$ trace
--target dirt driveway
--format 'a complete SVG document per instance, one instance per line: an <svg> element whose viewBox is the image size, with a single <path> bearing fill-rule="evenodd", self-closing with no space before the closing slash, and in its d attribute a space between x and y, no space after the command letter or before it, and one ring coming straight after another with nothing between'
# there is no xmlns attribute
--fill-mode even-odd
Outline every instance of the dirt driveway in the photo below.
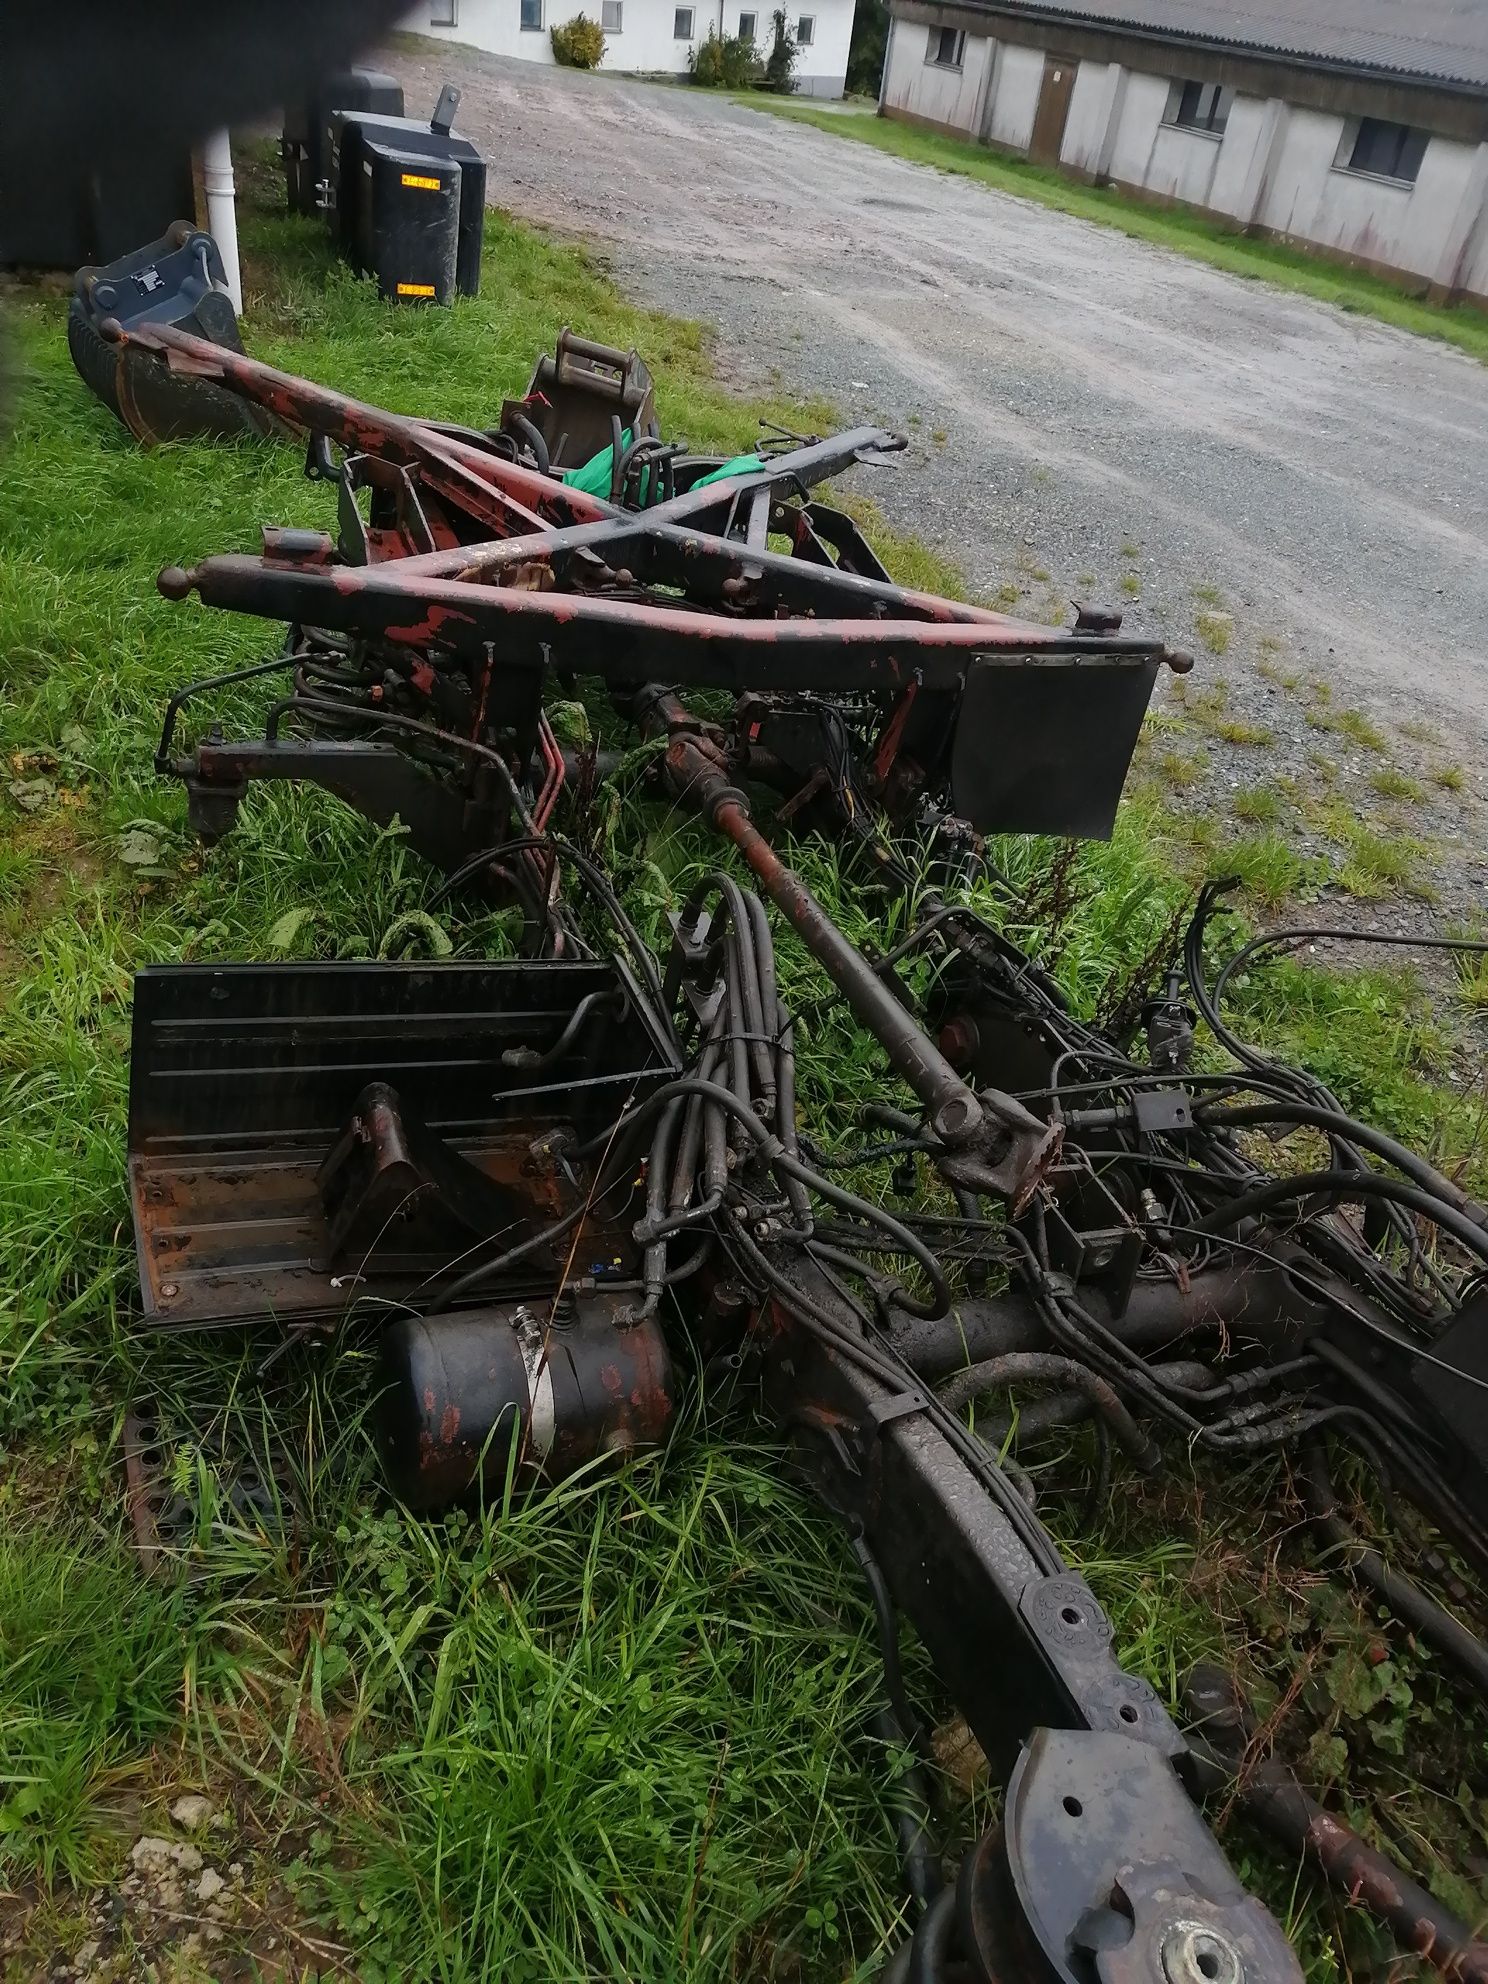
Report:
<svg viewBox="0 0 1488 1984"><path fill-rule="evenodd" d="M908 466L867 483L891 519L950 552L985 596L1013 581L1034 610L1078 593L1126 597L1131 621L1191 639L1197 614L1232 614L1224 672L1241 680L1260 643L1282 642L1291 668L1334 676L1340 693L1396 720L1436 719L1474 778L1488 726L1488 369L1454 350L1222 272L953 176L696 92L532 66L429 43L388 57L417 106L450 74L465 91L459 123L488 149L493 200L522 216L614 245L609 261L628 293L716 326L728 369L747 385L777 372L790 389L825 392L845 416L908 426L914 445Z"/></svg>

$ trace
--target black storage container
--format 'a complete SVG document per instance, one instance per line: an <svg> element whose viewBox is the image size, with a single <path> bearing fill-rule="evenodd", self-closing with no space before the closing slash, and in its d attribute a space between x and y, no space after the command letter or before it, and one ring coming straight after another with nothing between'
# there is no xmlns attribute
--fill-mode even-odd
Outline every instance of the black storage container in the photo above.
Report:
<svg viewBox="0 0 1488 1984"><path fill-rule="evenodd" d="M360 147L359 183L356 189L356 267L376 277L381 298L392 301L449 304L455 295L462 170L457 162L433 159L376 138L367 138ZM349 202L351 188L342 187Z"/></svg>
<svg viewBox="0 0 1488 1984"><path fill-rule="evenodd" d="M461 294L476 296L479 291L486 188L486 164L472 143L456 133L435 130L427 120L339 111L329 119L329 172L336 209L332 222L341 255L362 274L376 271L370 244L360 239L364 151L371 142L424 161L421 171L443 177L448 166L458 167L459 181L455 286Z"/></svg>
<svg viewBox="0 0 1488 1984"><path fill-rule="evenodd" d="M290 211L312 214L322 206L325 197L320 190L330 173L328 134L331 116L339 109L403 116L404 92L390 74L367 69L355 68L326 76L310 101L286 111L281 135L281 153L285 167L287 202Z"/></svg>

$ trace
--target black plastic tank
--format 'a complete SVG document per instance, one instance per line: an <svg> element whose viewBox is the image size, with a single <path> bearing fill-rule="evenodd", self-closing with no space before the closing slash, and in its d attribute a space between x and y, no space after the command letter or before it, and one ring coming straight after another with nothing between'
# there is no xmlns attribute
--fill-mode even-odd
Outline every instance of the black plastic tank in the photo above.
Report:
<svg viewBox="0 0 1488 1984"><path fill-rule="evenodd" d="M405 108L402 88L389 73L362 68L353 68L326 76L310 100L286 111L281 134L281 153L285 171L287 203L290 211L312 214L322 205L321 184L328 178L330 162L328 135L330 119L336 110L365 111L401 117Z"/></svg>
<svg viewBox="0 0 1488 1984"><path fill-rule="evenodd" d="M366 147L374 143L425 159L430 175L451 164L459 168L460 179L455 284L460 294L473 296L479 293L486 190L486 164L472 143L455 132L437 130L426 120L336 111L329 121L329 171L336 211L331 221L339 252L358 273L375 273L375 266L361 234L360 210L363 158Z"/></svg>
<svg viewBox="0 0 1488 1984"><path fill-rule="evenodd" d="M452 160L427 157L381 139L367 139L360 148L359 182L356 189L357 266L376 278L380 296L388 301L449 304L456 294L461 166Z"/></svg>

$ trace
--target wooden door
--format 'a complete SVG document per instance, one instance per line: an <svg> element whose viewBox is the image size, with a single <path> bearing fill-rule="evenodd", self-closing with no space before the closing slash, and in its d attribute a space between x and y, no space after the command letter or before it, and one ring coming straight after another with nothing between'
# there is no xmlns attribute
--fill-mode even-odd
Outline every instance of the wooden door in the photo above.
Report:
<svg viewBox="0 0 1488 1984"><path fill-rule="evenodd" d="M1055 164L1059 162L1071 97L1079 59L1050 52L1046 57L1028 156L1037 163Z"/></svg>

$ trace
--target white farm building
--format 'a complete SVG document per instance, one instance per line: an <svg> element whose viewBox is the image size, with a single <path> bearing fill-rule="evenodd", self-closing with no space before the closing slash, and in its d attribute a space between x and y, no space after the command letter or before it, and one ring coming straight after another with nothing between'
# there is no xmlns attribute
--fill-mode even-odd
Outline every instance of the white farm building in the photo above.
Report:
<svg viewBox="0 0 1488 1984"><path fill-rule="evenodd" d="M424 0L403 22L408 29L508 57L552 64L551 29L582 12L599 19L607 40L601 68L620 73L685 77L689 72L689 56L712 31L723 39L745 34L756 42L763 59L772 41L774 8L761 0ZM842 97L856 0L786 0L787 26L800 51L795 73L797 94L833 98Z"/></svg>

